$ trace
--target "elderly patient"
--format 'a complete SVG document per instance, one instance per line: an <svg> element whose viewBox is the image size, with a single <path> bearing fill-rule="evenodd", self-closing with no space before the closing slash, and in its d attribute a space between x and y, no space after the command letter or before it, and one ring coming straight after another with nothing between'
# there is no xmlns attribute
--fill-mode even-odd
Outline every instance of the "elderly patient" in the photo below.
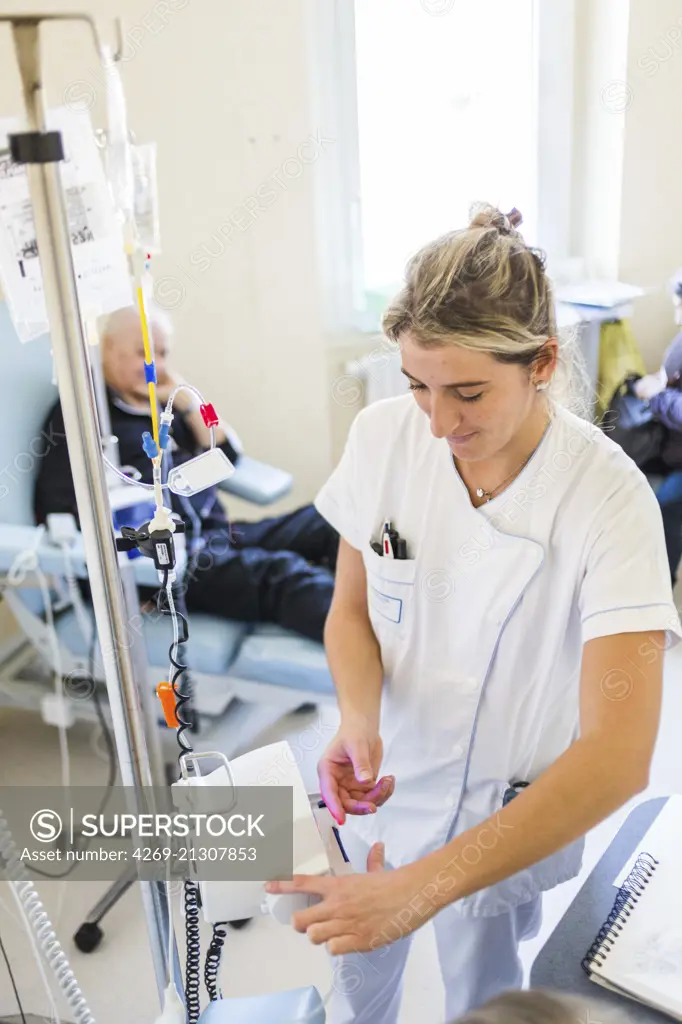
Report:
<svg viewBox="0 0 682 1024"><path fill-rule="evenodd" d="M173 509L185 521L188 550L193 557L186 581L186 607L248 622L272 622L320 642L331 599L339 536L310 504L287 515L254 522L229 523L214 487L188 499L171 494ZM118 439L121 465L136 467L145 482L152 482L152 464L141 448L142 433L152 429L143 364L144 350L138 312L131 308L117 311L107 321L102 333L102 360L113 433ZM35 494L35 512L38 523L54 512L78 514L65 439L51 448L41 463ZM194 395L183 390L175 396L170 456L174 465L183 463L211 444ZM151 313L150 324L154 343L159 401L164 404L180 380L169 367L170 325L160 313ZM216 442L234 464L243 449L237 435L223 421L216 429ZM50 436L64 437L61 407L57 402L44 425Z"/></svg>

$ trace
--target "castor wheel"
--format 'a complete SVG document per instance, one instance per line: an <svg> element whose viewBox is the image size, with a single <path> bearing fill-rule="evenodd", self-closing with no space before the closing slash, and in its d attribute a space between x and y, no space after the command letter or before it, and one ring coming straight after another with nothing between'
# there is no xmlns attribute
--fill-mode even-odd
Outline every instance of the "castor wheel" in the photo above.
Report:
<svg viewBox="0 0 682 1024"><path fill-rule="evenodd" d="M229 922L230 927L234 929L239 930L243 929L253 919L248 918L246 919L242 919L234 920Z"/></svg>
<svg viewBox="0 0 682 1024"><path fill-rule="evenodd" d="M99 946L104 934L98 924L86 922L80 926L74 937L74 941L77 948L84 953L91 953Z"/></svg>

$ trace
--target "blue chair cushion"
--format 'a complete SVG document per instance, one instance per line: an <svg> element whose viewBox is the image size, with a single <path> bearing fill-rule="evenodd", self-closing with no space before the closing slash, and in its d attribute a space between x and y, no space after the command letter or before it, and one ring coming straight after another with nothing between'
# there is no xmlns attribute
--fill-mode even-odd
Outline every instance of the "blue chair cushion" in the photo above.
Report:
<svg viewBox="0 0 682 1024"><path fill-rule="evenodd" d="M226 999L215 1001L208 1006L199 1019L199 1024L296 1024L300 1021L304 1021L308 1024L324 1024L326 1016L323 1004L319 994L315 988L309 987L264 996Z"/></svg>
<svg viewBox="0 0 682 1024"><path fill-rule="evenodd" d="M306 638L273 625L259 625L246 637L230 670L232 676L246 680L306 691L316 694L333 695L335 690L322 645Z"/></svg>
<svg viewBox="0 0 682 1024"><path fill-rule="evenodd" d="M193 613L190 618L190 634L185 650L188 664L197 672L212 675L226 675L248 629L246 624L227 620L208 614ZM165 667L169 660L169 650L172 639L172 625L169 617L146 613L142 615L148 662L151 666ZM56 627L60 640L76 657L87 657L86 643L73 612L69 612L59 618Z"/></svg>
<svg viewBox="0 0 682 1024"><path fill-rule="evenodd" d="M242 454L237 461L234 474L219 484L220 489L255 504L262 505L271 504L288 494L293 484L293 476L289 473Z"/></svg>

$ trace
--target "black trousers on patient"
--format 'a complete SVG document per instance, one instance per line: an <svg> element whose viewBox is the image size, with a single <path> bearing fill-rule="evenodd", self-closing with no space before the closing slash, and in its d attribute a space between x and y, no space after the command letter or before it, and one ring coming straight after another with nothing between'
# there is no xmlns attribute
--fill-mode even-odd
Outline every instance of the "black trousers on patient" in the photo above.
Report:
<svg viewBox="0 0 682 1024"><path fill-rule="evenodd" d="M310 504L287 515L254 522L236 522L224 531L213 531L186 580L185 598L188 610L207 612L227 618L252 623L274 623L317 641L322 641L324 625L332 598L339 537L335 531Z"/></svg>

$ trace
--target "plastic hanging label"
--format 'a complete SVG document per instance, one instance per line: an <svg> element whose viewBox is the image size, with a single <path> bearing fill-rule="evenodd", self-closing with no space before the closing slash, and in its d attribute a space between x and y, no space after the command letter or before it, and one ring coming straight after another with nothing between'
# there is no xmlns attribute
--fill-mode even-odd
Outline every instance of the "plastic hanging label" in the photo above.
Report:
<svg viewBox="0 0 682 1024"><path fill-rule="evenodd" d="M193 495L218 484L231 476L236 469L221 449L213 448L169 471L168 478L168 484L172 492L185 497Z"/></svg>

